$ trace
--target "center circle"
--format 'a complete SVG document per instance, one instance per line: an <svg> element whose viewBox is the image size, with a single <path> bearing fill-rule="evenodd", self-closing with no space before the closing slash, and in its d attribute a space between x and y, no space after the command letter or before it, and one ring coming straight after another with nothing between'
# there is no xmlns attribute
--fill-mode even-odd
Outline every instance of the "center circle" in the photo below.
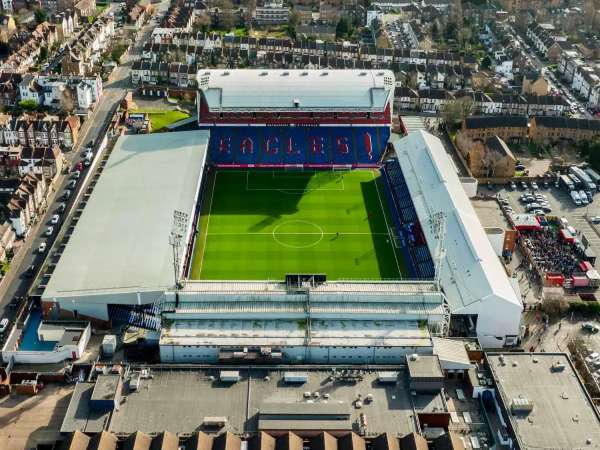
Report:
<svg viewBox="0 0 600 450"><path fill-rule="evenodd" d="M324 235L323 229L313 222L302 220L290 220L277 225L272 232L273 239L282 246L295 249L299 249L311 247L316 245L323 239Z"/></svg>

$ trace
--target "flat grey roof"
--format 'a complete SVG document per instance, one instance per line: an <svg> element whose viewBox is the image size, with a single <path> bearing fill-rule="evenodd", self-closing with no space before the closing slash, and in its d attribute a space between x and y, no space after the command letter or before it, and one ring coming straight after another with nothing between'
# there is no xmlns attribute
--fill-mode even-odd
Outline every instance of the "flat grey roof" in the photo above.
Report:
<svg viewBox="0 0 600 450"><path fill-rule="evenodd" d="M488 353L487 358L492 375L497 384L501 399L506 408L521 449L559 448L564 449L587 448L597 448L600 444L600 419L570 361L564 353L513 353L505 354L505 364L501 364L499 353ZM514 415L510 412L512 400L517 398L525 398L534 404L533 409L528 415ZM550 367L557 362L565 364L566 368L562 371L552 371ZM586 439L591 439L591 445L586 443Z"/></svg>
<svg viewBox="0 0 600 450"><path fill-rule="evenodd" d="M89 403L96 383L90 383L84 382L76 385L60 429L60 433L69 433L77 430L89 433L98 433L102 431L110 413L108 412L99 412L90 410Z"/></svg>
<svg viewBox="0 0 600 450"><path fill-rule="evenodd" d="M53 273L43 295L47 299L116 292L130 292L149 291L168 288L173 284L172 251L169 242L174 209L192 214L206 153L209 134L205 131L183 132L120 136Z"/></svg>
<svg viewBox="0 0 600 450"><path fill-rule="evenodd" d="M340 408L350 415L348 423L358 423L360 413L367 414L370 432L379 433L386 431L396 435L403 435L414 431L413 400L405 385L406 371L399 371L400 382L396 384L382 384L377 382L378 373L374 370L365 372L362 381L350 382L330 380L331 371L321 370L308 370L308 381L303 384L287 384L283 380L285 370L251 370L239 368L241 380L236 383L223 383L218 380L219 369L177 370L152 370L153 379L142 380L138 390L127 394L127 399L112 416L109 430L116 433L130 433L138 430L149 433L167 430L178 433L184 433L202 430L204 416L227 416L227 423L222 431L228 431L238 434L258 432L260 413L267 407L267 403L276 404L279 411L286 410L306 411L309 400L318 408L324 405L323 414L327 421L326 411L336 411ZM361 394L363 398L368 394L373 395L373 401L358 409L350 406ZM297 425L306 427L306 423L324 421L311 415L312 420L300 420ZM331 429L343 429L345 420L334 420ZM291 420L276 420L261 425L271 427L281 422L289 424ZM312 392L312 399L305 398L305 392ZM313 395L317 390L320 394L319 399ZM328 406L340 402L342 406Z"/></svg>
<svg viewBox="0 0 600 450"><path fill-rule="evenodd" d="M91 400L111 400L115 398L118 388L120 379L120 375L114 374L109 375L100 375L98 376L91 396Z"/></svg>
<svg viewBox="0 0 600 450"><path fill-rule="evenodd" d="M412 359L411 357L407 357L407 365L410 377L414 378L427 377L427 378L432 377L442 378L444 377L439 360L438 355L418 355L416 359Z"/></svg>

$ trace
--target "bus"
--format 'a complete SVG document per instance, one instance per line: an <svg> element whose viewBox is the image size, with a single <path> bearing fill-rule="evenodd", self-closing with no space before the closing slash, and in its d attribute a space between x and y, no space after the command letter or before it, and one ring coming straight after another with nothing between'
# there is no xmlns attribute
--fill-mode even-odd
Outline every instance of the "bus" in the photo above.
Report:
<svg viewBox="0 0 600 450"><path fill-rule="evenodd" d="M559 185L567 191L569 192L574 190L576 188L575 187L572 180L569 176L565 175L560 175L559 180Z"/></svg>

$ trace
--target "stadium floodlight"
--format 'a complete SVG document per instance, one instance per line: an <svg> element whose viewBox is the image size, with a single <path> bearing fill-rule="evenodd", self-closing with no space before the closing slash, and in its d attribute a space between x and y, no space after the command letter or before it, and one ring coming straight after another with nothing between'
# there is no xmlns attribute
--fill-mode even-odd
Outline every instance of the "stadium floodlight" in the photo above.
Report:
<svg viewBox="0 0 600 450"><path fill-rule="evenodd" d="M177 290L181 287L180 280L180 268L182 244L185 240L185 236L187 231L189 220L189 214L174 209L172 229L169 238L169 244L172 246L173 252L174 285Z"/></svg>
<svg viewBox="0 0 600 450"><path fill-rule="evenodd" d="M429 225L431 234L436 241L436 251L434 256L433 254L435 265L435 281L439 286L441 275L442 261L445 255L445 247L446 223L446 216L444 212L439 211L429 215Z"/></svg>

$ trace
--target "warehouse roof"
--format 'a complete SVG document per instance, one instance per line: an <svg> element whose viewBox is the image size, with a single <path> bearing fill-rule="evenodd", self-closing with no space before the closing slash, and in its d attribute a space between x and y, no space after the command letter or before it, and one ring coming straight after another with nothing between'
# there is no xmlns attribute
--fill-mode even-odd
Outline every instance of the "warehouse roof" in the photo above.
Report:
<svg viewBox="0 0 600 450"><path fill-rule="evenodd" d="M445 228L441 272L441 284L453 314L478 314L477 331L483 347L501 346L505 335L518 335L522 303L514 290L502 265L495 253L440 139L424 131L417 131L392 141L430 251L435 260L438 253L438 239L442 234L434 231L430 223L434 221Z"/></svg>
<svg viewBox="0 0 600 450"><path fill-rule="evenodd" d="M120 136L69 240L43 295L48 300L59 297L70 297L115 292L136 292L165 289L173 284L172 251L168 239L172 228L174 209L192 214L194 208L207 147L209 133L204 131Z"/></svg>
<svg viewBox="0 0 600 450"><path fill-rule="evenodd" d="M386 70L229 70L200 70L197 77L198 83L210 110L268 109L333 110L362 110L383 111L391 97L394 89L394 73Z"/></svg>
<svg viewBox="0 0 600 450"><path fill-rule="evenodd" d="M488 352L487 361L499 392L498 401L509 411L506 415L510 420L520 448L525 449L558 448L565 449L586 448L597 448L600 442L600 419L596 409L568 357L563 353L511 353L503 355ZM511 413L511 404L515 399L528 401L534 405L530 413ZM561 371L552 367L558 363L564 366ZM591 439L591 445L586 442Z"/></svg>

